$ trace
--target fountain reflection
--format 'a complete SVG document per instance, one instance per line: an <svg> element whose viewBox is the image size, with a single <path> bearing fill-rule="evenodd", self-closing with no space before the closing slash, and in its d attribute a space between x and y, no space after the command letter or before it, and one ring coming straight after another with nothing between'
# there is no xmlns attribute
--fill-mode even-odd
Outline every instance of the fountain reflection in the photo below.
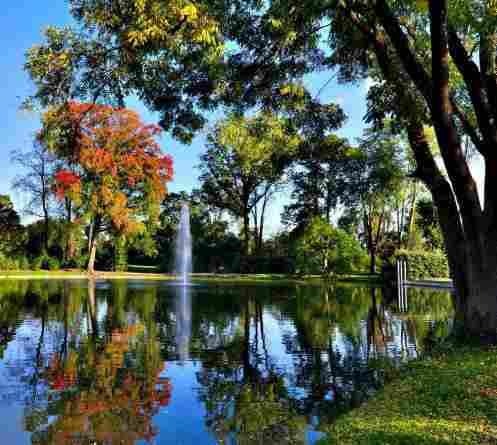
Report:
<svg viewBox="0 0 497 445"><path fill-rule="evenodd" d="M189 356L189 349L191 333L191 296L190 287L186 286L182 286L180 287L176 287L177 294L175 304L175 319L176 317L175 332L176 345L178 356L181 361L187 360Z"/></svg>

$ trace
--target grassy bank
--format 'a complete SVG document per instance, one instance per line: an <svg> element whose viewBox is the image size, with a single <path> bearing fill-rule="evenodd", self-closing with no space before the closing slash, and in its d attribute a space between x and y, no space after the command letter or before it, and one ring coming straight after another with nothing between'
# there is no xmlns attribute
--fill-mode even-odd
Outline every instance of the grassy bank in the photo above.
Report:
<svg viewBox="0 0 497 445"><path fill-rule="evenodd" d="M497 348L458 347L432 357L411 363L403 373L362 406L350 412L340 419L332 426L326 438L321 441L319 445L349 445L364 444L371 445L388 444L392 445L423 444L443 445L456 444L497 444Z"/></svg>
<svg viewBox="0 0 497 445"><path fill-rule="evenodd" d="M254 284L321 284L322 280L320 276L300 276L272 274L192 274L192 281L199 283ZM4 271L0 272L0 279L87 279L89 275L82 271L74 270L44 271ZM94 277L98 279L110 279L149 280L168 281L172 281L176 279L175 275L150 272L95 272ZM374 276L357 274L340 277L338 281L373 284L378 282L378 278Z"/></svg>

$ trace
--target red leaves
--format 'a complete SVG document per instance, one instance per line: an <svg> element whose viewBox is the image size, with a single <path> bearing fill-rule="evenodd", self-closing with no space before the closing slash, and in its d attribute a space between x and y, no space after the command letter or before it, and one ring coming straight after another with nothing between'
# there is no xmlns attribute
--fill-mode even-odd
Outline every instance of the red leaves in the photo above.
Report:
<svg viewBox="0 0 497 445"><path fill-rule="evenodd" d="M79 187L81 178L74 173L66 169L62 169L55 173L54 177L55 183L55 191L56 195L59 199L63 199L69 191L76 191Z"/></svg>
<svg viewBox="0 0 497 445"><path fill-rule="evenodd" d="M80 177L74 173L68 170L63 169L55 173L55 178L56 182L62 185L69 187L80 181Z"/></svg>
<svg viewBox="0 0 497 445"><path fill-rule="evenodd" d="M61 160L65 160L79 175L72 173L67 169L60 170L55 176L55 190L59 198L68 197L90 207L92 211L110 219L114 227L125 232L137 227L132 218L137 215L136 198L133 209L129 208L127 196L142 194L143 209L159 205L166 193L166 185L173 177L173 162L170 156L164 155L155 139L161 132L160 126L144 124L136 112L126 109L118 109L106 105L86 104L71 101L59 109L48 111L44 117L44 130L39 134L43 137L50 136L47 140L54 148L55 153Z"/></svg>

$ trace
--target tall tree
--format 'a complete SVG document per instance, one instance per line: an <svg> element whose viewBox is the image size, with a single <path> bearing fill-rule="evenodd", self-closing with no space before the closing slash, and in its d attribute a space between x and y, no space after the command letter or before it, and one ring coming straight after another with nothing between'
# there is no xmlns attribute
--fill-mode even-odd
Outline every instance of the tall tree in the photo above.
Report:
<svg viewBox="0 0 497 445"><path fill-rule="evenodd" d="M23 172L16 175L13 181L12 185L15 190L22 193L24 197L29 197L23 210L26 215L43 218L45 231L43 240L45 248L48 252L50 234L49 233L49 226L50 214L54 206L54 195L51 187L51 183L57 164L54 156L48 151L46 146L36 140L33 149L27 152L22 152L15 151L12 153L11 160L22 168Z"/></svg>
<svg viewBox="0 0 497 445"><path fill-rule="evenodd" d="M303 228L313 217L321 217L330 222L332 213L340 204L348 206L356 203L361 186L360 177L357 173L363 170L365 165L365 157L361 151L351 146L346 139L339 138L334 135L328 135L311 143L306 137L298 152L290 176L292 188L290 204L285 207L283 219L286 223Z"/></svg>
<svg viewBox="0 0 497 445"><path fill-rule="evenodd" d="M392 136L388 130L380 131L373 131L369 128L360 142L360 146L365 158L364 169L358 174L360 187L358 195L364 236L370 257L371 274L376 272L376 257L388 231L399 194L406 177L405 165L401 150L402 146L399 138Z"/></svg>
<svg viewBox="0 0 497 445"><path fill-rule="evenodd" d="M392 4L384 0L372 2L349 1L333 6L333 19L340 23L342 35L334 34L335 48L340 48L342 56L348 53L344 44L355 33L362 48L361 55L369 52L380 76L388 90L392 93L389 111L394 111L401 124L407 131L417 167L416 173L431 192L438 210L452 273L457 289L455 297L457 317L468 331L477 334L494 334L497 326L497 220L495 187L493 183L497 164L492 149L497 143L497 123L495 116L497 97L497 84L495 66L495 22L491 4L469 1L450 3L446 0L423 3L407 2ZM485 161L485 195L481 202L474 177L469 168L463 143L463 135L467 136ZM423 126L426 121L433 125L447 177L443 175L432 154ZM336 61L345 71L359 60L350 56L347 64L337 56ZM479 53L479 60L475 61L466 48L470 41Z"/></svg>
<svg viewBox="0 0 497 445"><path fill-rule="evenodd" d="M227 210L234 216L242 219L243 235L244 240L243 253L248 256L250 249L250 213L259 202L266 196L269 189L277 184L291 161L291 156L299 142L299 137L288 130L285 121L267 113L263 113L252 117L245 117L234 115L218 123L215 129L208 137L209 142L206 153L201 156L201 175L202 191L209 203L218 208Z"/></svg>
<svg viewBox="0 0 497 445"><path fill-rule="evenodd" d="M54 176L55 190L60 199L68 198L73 202L80 221L87 224L88 242L88 271L93 273L98 237L104 230L119 235L131 235L146 229L146 224L158 220L160 203L166 194L166 184L172 177L172 161L169 156L163 155L155 139L161 130L156 126L143 124L137 113L126 109L118 109L107 106L70 102L44 114L43 129L39 136L56 156L66 161L70 168L58 170Z"/></svg>

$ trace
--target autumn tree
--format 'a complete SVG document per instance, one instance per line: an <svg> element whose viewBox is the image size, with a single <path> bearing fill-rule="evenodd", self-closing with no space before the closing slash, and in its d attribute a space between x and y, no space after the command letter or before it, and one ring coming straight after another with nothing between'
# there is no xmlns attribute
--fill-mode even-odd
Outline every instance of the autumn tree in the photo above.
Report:
<svg viewBox="0 0 497 445"><path fill-rule="evenodd" d="M218 123L208 137L208 145L206 153L201 156L201 177L202 191L209 203L216 207L229 211L232 215L242 220L244 244L243 253L248 256L250 249L250 213L267 194L269 190L277 184L291 161L291 156L299 142L299 136L289 131L284 120L268 113L262 113L252 117L246 117L234 115Z"/></svg>
<svg viewBox="0 0 497 445"><path fill-rule="evenodd" d="M64 160L68 167L57 171L54 175L55 193L61 199L68 198L73 203L78 220L86 225L88 236L88 272L93 273L98 238L102 232L128 236L142 232L159 217L160 204L166 193L166 183L172 179L172 161L170 157L162 154L156 139L161 130L156 126L143 124L137 113L127 109L121 109L100 105L69 102L59 107L50 109L43 115L43 128L39 136L57 157Z"/></svg>

